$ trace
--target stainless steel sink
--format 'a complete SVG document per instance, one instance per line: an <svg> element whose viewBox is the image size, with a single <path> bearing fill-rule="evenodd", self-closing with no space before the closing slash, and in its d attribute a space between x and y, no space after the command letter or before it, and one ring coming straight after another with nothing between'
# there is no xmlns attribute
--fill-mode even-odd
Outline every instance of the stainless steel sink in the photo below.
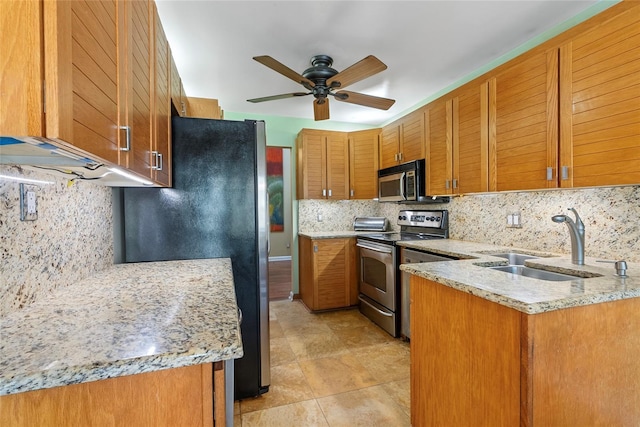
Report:
<svg viewBox="0 0 640 427"><path fill-rule="evenodd" d="M490 254L493 256L507 259L510 265L524 265L524 261L528 259L537 259L540 257L529 255L513 252L509 252L507 253Z"/></svg>
<svg viewBox="0 0 640 427"><path fill-rule="evenodd" d="M509 265L507 266L487 267L495 270L532 278L549 281L566 281L575 279L580 277L537 269L523 266L524 265Z"/></svg>

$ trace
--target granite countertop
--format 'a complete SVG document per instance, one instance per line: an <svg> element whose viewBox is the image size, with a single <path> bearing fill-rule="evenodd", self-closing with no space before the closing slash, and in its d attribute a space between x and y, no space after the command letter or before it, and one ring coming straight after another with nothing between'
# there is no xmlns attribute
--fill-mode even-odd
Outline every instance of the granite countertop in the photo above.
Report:
<svg viewBox="0 0 640 427"><path fill-rule="evenodd" d="M299 232L297 235L307 237L313 239L323 239L342 238L346 238L355 237L359 235L374 234L384 233L383 232L373 231L356 231L348 230L346 231L327 231L305 232ZM392 233L392 231L388 231L385 233Z"/></svg>
<svg viewBox="0 0 640 427"><path fill-rule="evenodd" d="M461 260L414 264L404 264L399 268L410 273L515 309L524 313L533 314L578 306L631 298L640 297L640 263L628 263L627 278L616 276L613 264L597 262L596 258L585 257L585 266L572 265L570 256L544 252L448 239L433 240L399 242L400 246L456 257ZM579 276L572 280L564 281L545 281L484 268L488 266L508 264L507 259L491 256L491 253L514 252L539 256L540 258L525 261L525 265L545 270Z"/></svg>
<svg viewBox="0 0 640 427"><path fill-rule="evenodd" d="M230 259L204 259L200 260L156 262L115 265L86 279L55 291L50 296L23 309L0 318L0 395L9 394L185 366L239 358L243 353L231 263Z"/></svg>

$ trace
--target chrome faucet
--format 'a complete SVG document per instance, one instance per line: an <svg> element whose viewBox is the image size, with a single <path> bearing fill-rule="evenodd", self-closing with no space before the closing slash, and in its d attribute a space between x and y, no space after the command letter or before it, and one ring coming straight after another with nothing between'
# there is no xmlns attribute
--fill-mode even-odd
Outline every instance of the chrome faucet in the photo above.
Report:
<svg viewBox="0 0 640 427"><path fill-rule="evenodd" d="M572 253L572 264L584 265L584 255L585 233L585 227L577 212L574 208L567 208L574 213L576 218L575 222L571 218L566 215L556 215L552 217L552 221L558 223L566 223L569 229L571 241Z"/></svg>

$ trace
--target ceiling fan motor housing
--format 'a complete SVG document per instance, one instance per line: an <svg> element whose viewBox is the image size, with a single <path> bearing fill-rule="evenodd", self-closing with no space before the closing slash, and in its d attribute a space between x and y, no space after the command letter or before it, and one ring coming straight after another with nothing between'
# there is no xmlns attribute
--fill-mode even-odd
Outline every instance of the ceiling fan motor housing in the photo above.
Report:
<svg viewBox="0 0 640 427"><path fill-rule="evenodd" d="M317 98L319 103L323 103L325 98L330 94L331 88L326 85L326 80L338 74L338 71L332 68L331 67L333 60L329 55L316 55L311 58L312 67L305 70L302 74L304 77L314 82L315 86L311 88L313 95Z"/></svg>

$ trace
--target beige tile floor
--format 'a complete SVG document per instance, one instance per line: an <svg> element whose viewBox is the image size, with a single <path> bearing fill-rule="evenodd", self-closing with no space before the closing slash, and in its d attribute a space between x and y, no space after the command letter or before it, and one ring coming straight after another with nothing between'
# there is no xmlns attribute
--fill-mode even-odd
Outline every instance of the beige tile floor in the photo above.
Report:
<svg viewBox="0 0 640 427"><path fill-rule="evenodd" d="M357 309L311 314L300 301L270 301L271 365L271 384L269 392L259 397L235 402L234 427L266 426L285 427L345 426L390 427L410 426L409 344L400 340L392 338L361 314Z"/></svg>

